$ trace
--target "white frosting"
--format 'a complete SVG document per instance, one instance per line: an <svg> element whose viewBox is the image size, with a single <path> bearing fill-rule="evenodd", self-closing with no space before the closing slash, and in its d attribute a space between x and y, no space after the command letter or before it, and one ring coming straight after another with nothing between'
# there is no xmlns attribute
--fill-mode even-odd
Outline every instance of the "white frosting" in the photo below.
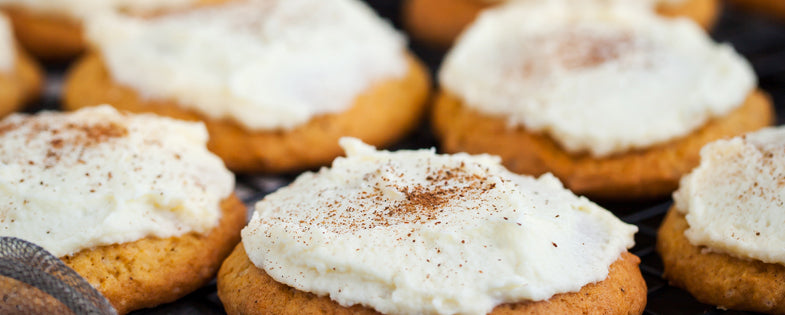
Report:
<svg viewBox="0 0 785 315"><path fill-rule="evenodd" d="M0 122L0 235L18 237L35 243L59 257L97 246L129 242L150 236L165 238L191 232L204 233L216 226L221 215L220 202L232 193L235 178L224 166L221 160L206 149L207 134L203 124L172 120L151 115L121 115L109 106L84 109L70 114L46 112L33 116L13 115Z"/></svg>
<svg viewBox="0 0 785 315"><path fill-rule="evenodd" d="M230 118L250 130L290 129L307 122L316 115L340 112L351 107L357 95L367 90L373 83L402 76L406 73L405 40L392 27L377 17L369 7L356 0L252 0L232 3L154 19L145 19L112 15L88 23L88 36L101 52L114 80L131 87L149 98L173 99L182 105L215 119Z"/></svg>
<svg viewBox="0 0 785 315"><path fill-rule="evenodd" d="M0 0L0 5L8 5L20 7L37 12L61 16L64 15L79 20L87 20L92 17L106 12L117 11L136 13L144 13L177 8L183 8L196 3L198 0Z"/></svg>
<svg viewBox="0 0 785 315"><path fill-rule="evenodd" d="M511 4L486 11L463 35L447 57L440 73L441 83L446 90L457 95L470 107L487 114L507 117L511 126L523 126L532 131L547 133L567 150L575 153L587 151L599 157L639 148L644 148L689 134L712 118L723 115L742 104L757 82L750 65L729 46L716 44L694 23L685 19L666 19L635 6L589 3L554 0Z"/></svg>
<svg viewBox="0 0 785 315"><path fill-rule="evenodd" d="M566 190L556 178L548 174L537 179L513 174L502 167L498 158L485 155L437 155L431 150L389 152L377 151L355 139L344 139L340 142L349 157L336 159L331 168L301 175L290 185L268 196L257 204L252 220L242 233L244 245L250 259L277 281L301 290L329 297L344 306L363 304L386 314L485 314L498 304L528 300L545 300L558 293L579 291L584 285L606 279L610 265L633 243L634 226L625 224L597 205Z"/></svg>
<svg viewBox="0 0 785 315"><path fill-rule="evenodd" d="M0 14L0 71L7 73L13 71L16 60L16 51L10 23L6 15Z"/></svg>
<svg viewBox="0 0 785 315"><path fill-rule="evenodd" d="M785 222L785 127L767 129L728 140L721 140L706 145L701 152L701 165L681 180L680 189L674 193L675 207L685 214L689 227L684 233L693 246L706 246L714 251L730 254L737 257L756 259L764 262L785 264L785 230L782 226Z"/></svg>

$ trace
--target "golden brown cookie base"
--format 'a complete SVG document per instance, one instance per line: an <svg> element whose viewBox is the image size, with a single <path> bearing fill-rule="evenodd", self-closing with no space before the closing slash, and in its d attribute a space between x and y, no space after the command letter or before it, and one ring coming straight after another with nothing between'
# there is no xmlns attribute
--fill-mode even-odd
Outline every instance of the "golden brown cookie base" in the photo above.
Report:
<svg viewBox="0 0 785 315"><path fill-rule="evenodd" d="M457 97L442 92L437 98L432 119L435 133L440 140L442 149L447 152L488 153L501 156L505 166L513 172L537 176L550 171L577 194L587 195L593 198L619 200L642 199L664 196L676 189L680 178L698 164L700 148L707 143L715 140L734 136L770 125L773 121L773 108L767 96L760 91L754 91L746 100L744 104L723 117L712 120L688 136L646 149L599 158L586 154L571 154L564 150L547 135L531 132L522 128L509 128L504 118L484 115L466 107Z"/></svg>
<svg viewBox="0 0 785 315"><path fill-rule="evenodd" d="M730 309L754 311L776 314L785 314L785 266L778 264L768 264L760 261L740 259L724 254L705 252L705 247L693 246L683 234L689 226L683 214L679 213L675 208L671 208L663 221L658 234L657 249L663 260L666 277L672 285L684 288L698 300L704 303L721 306Z"/></svg>
<svg viewBox="0 0 785 315"><path fill-rule="evenodd" d="M710 30L715 24L720 15L721 7L719 0L687 0L683 3L674 5L673 4L661 3L657 8L657 12L663 16L672 17L679 17L681 16L689 18L693 20L705 30Z"/></svg>
<svg viewBox="0 0 785 315"><path fill-rule="evenodd" d="M313 294L297 290L274 280L262 270L253 265L247 256L241 242L223 264L218 274L218 294L228 314L328 314L341 315L380 314L373 309L357 305L348 308L341 306L327 297L319 297ZM545 314L641 314L645 308L647 288L638 267L640 261L638 257L626 252L610 267L609 275L606 280L584 286L579 292L559 294L546 301L505 304L497 307L489 314L496 315Z"/></svg>
<svg viewBox="0 0 785 315"><path fill-rule="evenodd" d="M426 109L426 101L430 85L425 68L413 57L409 57L409 69L404 78L388 80L375 85L355 99L354 105L345 112L320 116L297 128L286 131L252 131L246 130L233 121L210 119L180 106L174 101L142 99L136 91L118 84L111 79L100 57L90 53L72 68L67 79L64 98L64 108L74 110L82 107L108 103L119 109L134 112L151 112L180 119L204 121L210 134L208 148L222 158L230 170L244 172L280 173L298 171L329 164L334 158L342 155L343 151L338 145L338 138L345 136L357 137L372 145L381 146L388 145L401 138L418 125Z"/></svg>
<svg viewBox="0 0 785 315"><path fill-rule="evenodd" d="M21 6L8 6L2 8L11 20L16 38L24 48L37 58L54 61L60 61L70 59L82 53L86 46L83 36L82 26L80 22L67 16L34 12ZM199 0L196 6L225 2L230 0Z"/></svg>
<svg viewBox="0 0 785 315"><path fill-rule="evenodd" d="M737 5L747 10L753 11L759 14L765 14L777 17L781 19L785 19L785 1L779 0L730 0L729 2Z"/></svg>
<svg viewBox="0 0 785 315"><path fill-rule="evenodd" d="M31 12L22 8L14 7L8 7L3 9L10 19L13 26L15 36L22 46L33 55L39 58L49 60L63 60L71 58L82 52L84 48L81 25L70 18L39 14Z"/></svg>
<svg viewBox="0 0 785 315"><path fill-rule="evenodd" d="M82 276L111 302L120 315L137 309L146 308L173 301L203 286L212 279L224 258L230 253L233 247L240 239L240 231L246 223L246 206L233 195L221 202L222 216L218 226L206 235L191 233L181 236L164 239L148 238L129 243L110 245L82 251L70 256L60 257L64 262Z"/></svg>
<svg viewBox="0 0 785 315"><path fill-rule="evenodd" d="M437 48L445 49L450 47L454 41L460 34L476 17L481 11L492 5L476 0L404 0L402 11L402 16L404 27L411 36L420 42L431 45Z"/></svg>
<svg viewBox="0 0 785 315"><path fill-rule="evenodd" d="M43 72L39 65L20 49L17 49L15 66L11 73L0 72L0 117L21 109L28 103L38 98L42 89L43 81Z"/></svg>
<svg viewBox="0 0 785 315"><path fill-rule="evenodd" d="M403 20L406 29L415 39L441 49L450 47L454 41L466 26L470 24L481 11L494 5L480 0L405 0L403 8ZM719 0L688 0L682 5L662 5L658 6L658 12L665 16L685 16L691 18L705 29L711 28L719 15Z"/></svg>

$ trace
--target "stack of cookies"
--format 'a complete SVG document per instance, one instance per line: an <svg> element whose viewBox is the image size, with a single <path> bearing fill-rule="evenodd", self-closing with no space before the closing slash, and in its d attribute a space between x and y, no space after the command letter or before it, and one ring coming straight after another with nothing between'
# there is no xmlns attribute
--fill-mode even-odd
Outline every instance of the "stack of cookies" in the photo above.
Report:
<svg viewBox="0 0 785 315"><path fill-rule="evenodd" d="M0 235L34 243L85 279L120 315L176 301L207 285L228 314L640 314L646 310L647 286L634 251L637 228L589 199L613 203L675 199L656 241L669 283L688 290L698 301L723 308L785 314L785 237L778 226L784 222L785 131L769 127L776 117L771 99L760 87L753 66L729 44L715 42L707 33L720 18L720 0L400 0L401 25L416 42L445 51L442 65L425 65L410 49L408 38L361 0L0 0L0 73L0 224ZM66 313L82 310L16 273L0 273L0 295L10 303L0 309L34 310L29 305ZM43 89L63 107L17 113L40 98ZM272 179L285 181L261 195L247 193ZM38 61L50 71L46 83Z"/></svg>

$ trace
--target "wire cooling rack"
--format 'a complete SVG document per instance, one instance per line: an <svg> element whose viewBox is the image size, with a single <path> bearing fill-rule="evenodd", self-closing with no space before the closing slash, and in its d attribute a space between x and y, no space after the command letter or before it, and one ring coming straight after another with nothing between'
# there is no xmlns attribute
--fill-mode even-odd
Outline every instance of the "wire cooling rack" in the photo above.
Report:
<svg viewBox="0 0 785 315"><path fill-rule="evenodd" d="M759 78L759 86L770 94L777 107L778 124L785 123L785 22L746 13L727 5L723 14L711 35L718 41L730 43L751 62ZM657 228L671 204L668 199L636 204L603 204L627 222L639 226L639 231L636 237L636 245L631 251L643 260L640 267L648 287L648 303L644 314L653 315L677 314L694 315L700 314L721 315L755 314L750 312L726 311L697 302L689 293L669 285L662 277L662 263L655 250ZM150 309L136 311L131 314L225 314L216 294L215 282L212 283L173 303ZM251 176L242 174L237 176L237 194L252 211L252 205L269 193L291 182L297 175L267 176ZM67 68L66 64L46 64L48 78L45 95L39 105L27 110L31 112L43 109L59 109L59 98L63 76ZM392 149L406 149L434 147L436 143L427 125L423 124L419 129ZM379 13L400 28L400 0L366 0ZM433 74L438 67L443 56L443 52L412 43L410 47L430 68Z"/></svg>

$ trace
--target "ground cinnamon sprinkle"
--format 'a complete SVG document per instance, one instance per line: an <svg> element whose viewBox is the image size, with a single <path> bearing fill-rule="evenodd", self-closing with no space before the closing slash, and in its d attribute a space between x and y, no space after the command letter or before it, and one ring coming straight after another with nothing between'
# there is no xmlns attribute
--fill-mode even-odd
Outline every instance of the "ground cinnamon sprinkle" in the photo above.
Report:
<svg viewBox="0 0 785 315"><path fill-rule="evenodd" d="M563 35L563 39L557 50L556 56L560 59L560 63L567 69L576 69L594 67L609 61L617 59L631 49L635 44L630 34L621 34L606 37L584 32L569 32Z"/></svg>
<svg viewBox="0 0 785 315"><path fill-rule="evenodd" d="M13 123L1 123L0 126L0 136L1 136L8 132L17 128L18 128L18 125Z"/></svg>
<svg viewBox="0 0 785 315"><path fill-rule="evenodd" d="M71 123L67 124L61 129L46 130L55 135L61 133L67 133L68 137L53 140L53 142L58 141L62 147L62 140L71 145L86 147L95 145L106 141L106 139L123 137L128 134L128 130L124 127L112 122L87 125L89 124L77 124Z"/></svg>
<svg viewBox="0 0 785 315"><path fill-rule="evenodd" d="M84 152L84 149L103 143L113 138L119 138L127 136L129 131L126 127L114 122L78 123L51 124L40 120L33 116L28 116L12 121L6 121L0 125L0 136L5 136L18 130L22 132L19 136L29 144L35 139L41 137L49 137L42 162L45 168L49 168L60 162L63 156L76 152ZM77 162L81 162L81 157L76 157Z"/></svg>
<svg viewBox="0 0 785 315"><path fill-rule="evenodd" d="M128 130L124 127L113 122L92 124L84 124L68 123L60 127L53 127L48 124L39 122L32 116L24 120L19 124L7 123L0 126L0 135L29 125L32 131L27 134L28 138L30 139L44 133L50 133L54 139L49 142L55 148L60 148L66 145L81 146L85 147L95 145L106 141L107 139L123 137L128 134Z"/></svg>
<svg viewBox="0 0 785 315"><path fill-rule="evenodd" d="M405 193L408 203L404 205L404 211L416 211L416 207L434 210L447 201L446 196L450 193L447 191L431 191L424 187L419 186L411 191L407 188L404 193Z"/></svg>
<svg viewBox="0 0 785 315"><path fill-rule="evenodd" d="M336 160L331 168L324 168L315 173L307 173L301 176L290 185L267 197L257 205L257 210L269 214L260 216L258 224L276 226L289 233L293 241L304 244L315 242L322 244L339 235L351 235L356 238L363 238L367 235L375 235L378 231L394 231L395 235L392 240L409 244L423 241L422 231L434 229L449 230L461 228L453 223L457 220L502 220L502 215L494 216L508 209L509 200L505 196L517 187L513 177L507 178L495 159L481 156L478 161L468 160L469 156L459 157L404 152L401 158L384 152L374 155L363 155L355 161L353 154L363 154L350 151L348 158ZM263 233L266 238L274 237L269 233ZM404 156L410 154L423 156Z"/></svg>
<svg viewBox="0 0 785 315"><path fill-rule="evenodd" d="M425 178L428 184L424 185L419 184L411 186L392 186L405 197L401 200L392 202L383 200L383 189L375 187L373 195L365 195L364 197L380 202L387 202L391 204L384 206L383 211L375 211L371 222L362 226L352 225L353 228L371 228L379 226L386 226L403 223L424 223L428 221L435 221L434 224L441 224L437 219L439 214L449 209L446 205L452 200L459 200L478 195L496 187L496 183L490 183L487 177L468 173L460 167L444 169L428 169L428 174Z"/></svg>

